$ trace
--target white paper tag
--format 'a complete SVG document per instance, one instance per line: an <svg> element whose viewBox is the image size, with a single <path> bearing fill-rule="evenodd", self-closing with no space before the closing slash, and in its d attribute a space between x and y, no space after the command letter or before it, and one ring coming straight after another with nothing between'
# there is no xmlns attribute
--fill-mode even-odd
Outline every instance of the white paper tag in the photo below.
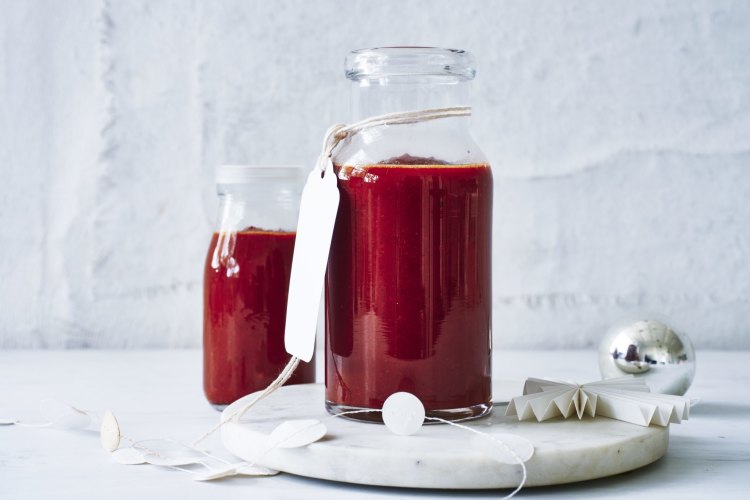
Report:
<svg viewBox="0 0 750 500"><path fill-rule="evenodd" d="M113 414L108 409L104 414L102 418L100 430L100 440L103 447L107 452L112 452L118 449L121 439L121 434L118 422Z"/></svg>
<svg viewBox="0 0 750 500"><path fill-rule="evenodd" d="M269 437L268 445L272 447L287 448L296 448L306 446L319 440L326 435L327 430L324 424L316 419L302 419L300 420L291 420L282 423L273 430Z"/></svg>
<svg viewBox="0 0 750 500"><path fill-rule="evenodd" d="M413 394L406 392L399 392L391 395L386 399L382 408L382 415L383 421L387 428L395 434L405 436L414 434L420 430L425 420L425 409L421 401Z"/></svg>
<svg viewBox="0 0 750 500"><path fill-rule="evenodd" d="M336 177L331 160L328 159L323 177L317 168L310 173L302 193L290 280L285 330L285 347L287 352L306 362L310 361L314 353L317 322L321 296L339 200L339 194Z"/></svg>

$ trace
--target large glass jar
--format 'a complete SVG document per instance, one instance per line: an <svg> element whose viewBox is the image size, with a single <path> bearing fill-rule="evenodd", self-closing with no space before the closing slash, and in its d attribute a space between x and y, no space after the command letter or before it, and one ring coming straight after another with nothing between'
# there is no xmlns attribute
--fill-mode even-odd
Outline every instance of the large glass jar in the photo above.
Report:
<svg viewBox="0 0 750 500"><path fill-rule="evenodd" d="M263 389L273 381L289 360L284 344L287 299L303 173L300 167L225 165L217 169L217 189L220 202L218 227L210 242L204 268L204 391L209 402L219 409L248 394ZM314 382L315 368L314 359L309 363L301 363L289 383Z"/></svg>
<svg viewBox="0 0 750 500"><path fill-rule="evenodd" d="M333 157L341 197L330 254L326 287L326 406L331 413L360 409L380 409L388 396L403 390L414 394L424 403L428 415L454 420L482 416L491 410L491 288L492 176L489 164L470 134L468 116L365 129L343 142ZM465 51L431 48L398 47L357 50L348 55L346 76L352 81L353 121L387 113L468 105L468 87L475 74L473 57ZM359 413L353 418L378 419L377 413Z"/></svg>

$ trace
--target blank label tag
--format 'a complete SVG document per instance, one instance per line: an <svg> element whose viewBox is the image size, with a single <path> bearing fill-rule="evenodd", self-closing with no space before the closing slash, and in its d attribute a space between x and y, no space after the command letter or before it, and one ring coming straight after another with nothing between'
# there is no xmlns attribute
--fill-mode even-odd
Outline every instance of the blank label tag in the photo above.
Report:
<svg viewBox="0 0 750 500"><path fill-rule="evenodd" d="M287 352L306 362L310 361L314 353L317 322L321 295L339 201L337 182L332 163L329 158L323 177L317 168L309 175L302 193L290 280L285 330L285 347Z"/></svg>

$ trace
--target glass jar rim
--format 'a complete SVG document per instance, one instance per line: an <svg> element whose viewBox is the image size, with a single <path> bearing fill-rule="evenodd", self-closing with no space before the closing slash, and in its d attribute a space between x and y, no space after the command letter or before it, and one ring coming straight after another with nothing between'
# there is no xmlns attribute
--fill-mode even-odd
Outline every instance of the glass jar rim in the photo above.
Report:
<svg viewBox="0 0 750 500"><path fill-rule="evenodd" d="M355 50L349 53L346 58L346 78L355 81L374 78L404 76L445 76L469 80L473 79L476 73L476 64L474 56L466 50L431 47L396 46L398 47L381 47Z"/></svg>
<svg viewBox="0 0 750 500"><path fill-rule="evenodd" d="M294 180L301 179L305 171L303 165L275 165L253 164L223 164L216 167L215 178L216 184L240 184L250 182L259 179L285 179Z"/></svg>

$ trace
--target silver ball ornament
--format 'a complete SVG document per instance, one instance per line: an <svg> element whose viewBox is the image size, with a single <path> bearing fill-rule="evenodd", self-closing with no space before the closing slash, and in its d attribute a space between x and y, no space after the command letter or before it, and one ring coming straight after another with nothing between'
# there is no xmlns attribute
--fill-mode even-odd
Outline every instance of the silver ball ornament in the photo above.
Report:
<svg viewBox="0 0 750 500"><path fill-rule="evenodd" d="M603 378L613 378L632 374L642 379L654 393L683 395L691 385L695 373L696 363L694 348L689 338L683 333L679 333L666 324L658 320L641 320L624 327L614 328L603 339L599 347L599 366Z"/></svg>

